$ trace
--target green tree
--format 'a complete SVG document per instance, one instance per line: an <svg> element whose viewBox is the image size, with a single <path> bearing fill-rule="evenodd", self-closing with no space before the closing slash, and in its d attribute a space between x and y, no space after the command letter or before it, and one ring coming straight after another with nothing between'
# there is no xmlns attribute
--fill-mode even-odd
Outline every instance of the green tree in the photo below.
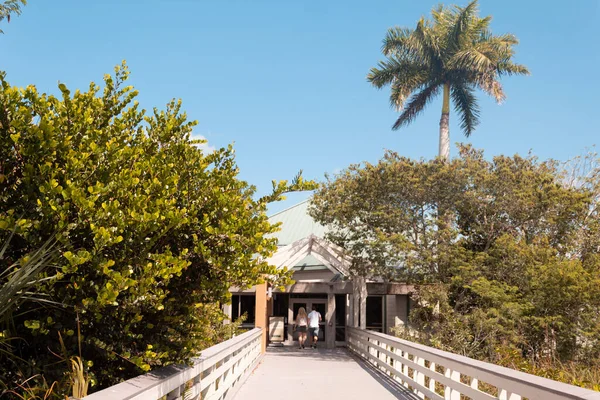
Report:
<svg viewBox="0 0 600 400"><path fill-rule="evenodd" d="M388 58L370 71L366 79L377 88L391 86L390 103L401 113L393 126L394 130L412 122L432 99L441 92L443 96L442 114L440 122L439 156L446 160L450 158L449 118L451 99L461 119L461 128L467 137L472 134L479 122L479 109L475 95L476 89L481 89L500 103L506 98L499 80L503 75L529 74L527 67L513 63L514 47L519 42L514 35L506 34L497 36L492 34L489 28L491 17L478 18L477 0L464 7L445 7L440 5L432 10L432 20L420 19L415 29L396 27L389 29L383 44L383 54Z"/></svg>
<svg viewBox="0 0 600 400"><path fill-rule="evenodd" d="M13 382L40 374L50 381L61 381L70 366L53 355L62 353L57 335L62 335L68 354L79 354L77 332L81 330L82 356L96 386L105 386L161 366L190 360L201 350L223 339L229 330L224 324L220 305L229 301L229 286L248 287L270 276L274 284L287 281L289 273L275 269L264 261L276 248L276 240L270 236L278 227L269 224L266 212L267 202L280 199L285 191L311 188L299 175L293 182L274 182L274 193L257 200L254 187L239 179L232 146L206 153L190 138L195 122L188 121L179 101L171 101L165 109L146 114L135 100L137 92L126 84L129 73L124 65L116 68L115 76L105 75L103 90L93 82L87 91L69 91L65 85L59 85L60 97L38 93L35 87L13 88L2 76L0 94L0 240L15 231L1 268L10 268L54 236L57 242L56 270L35 288L63 307L39 307L24 302L14 314L13 323L5 326L6 335L23 339L14 342L14 351L23 361L22 368L6 369Z"/></svg>
<svg viewBox="0 0 600 400"><path fill-rule="evenodd" d="M410 329L399 333L404 337L453 352L589 387L600 384L600 375L592 373L600 367L600 282L599 231L597 214L600 189L598 158L579 160L565 173L558 162L539 160L532 156L497 156L489 161L482 152L467 146L459 149L459 156L448 162L442 160L416 161L388 151L377 164L353 165L323 184L312 200L311 213L318 221L330 227L329 239L345 247L356 261L357 275L377 276L414 284ZM444 225L439 223L438 207L448 211ZM574 371L570 374L555 371Z"/></svg>
<svg viewBox="0 0 600 400"><path fill-rule="evenodd" d="M5 18L7 22L10 22L11 15L21 15L21 7L27 4L26 0L4 0L0 6L0 22L2 22ZM3 32L0 28L0 33L4 33Z"/></svg>

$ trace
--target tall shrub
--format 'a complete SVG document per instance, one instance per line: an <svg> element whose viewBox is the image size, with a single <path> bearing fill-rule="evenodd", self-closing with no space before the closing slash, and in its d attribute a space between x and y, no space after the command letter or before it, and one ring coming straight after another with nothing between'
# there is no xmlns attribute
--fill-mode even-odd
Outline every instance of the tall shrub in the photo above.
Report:
<svg viewBox="0 0 600 400"><path fill-rule="evenodd" d="M276 199L290 187L285 182L274 184L275 194L256 201L254 187L239 179L232 146L207 153L191 137L194 122L188 121L179 101L171 101L165 109L146 113L135 99L138 92L126 85L128 72L124 64L104 78L104 88L92 83L87 91L71 92L61 83L59 97L39 93L33 85L23 89L10 86L2 75L0 95L0 241L16 229L2 269L39 247L54 234L61 250L55 277L37 287L63 306L42 308L31 306L20 309L5 334L22 339L14 342L13 353L23 360L21 372L8 373L14 381L40 373L50 380L63 378L68 365L53 354L61 354L58 333L63 336L67 353L81 354L96 383L105 386L162 365L185 361L224 337L220 304L228 301L230 285L247 286L261 281L263 276L286 280L287 275L262 261L276 248L276 240L267 236L277 228L269 224L265 213L267 201ZM303 185L301 178L296 181L295 189Z"/></svg>

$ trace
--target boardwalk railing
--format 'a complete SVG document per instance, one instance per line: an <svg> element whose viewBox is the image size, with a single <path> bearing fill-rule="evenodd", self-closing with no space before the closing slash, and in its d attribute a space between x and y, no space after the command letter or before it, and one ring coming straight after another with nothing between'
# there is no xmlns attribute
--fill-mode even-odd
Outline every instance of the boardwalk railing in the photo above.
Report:
<svg viewBox="0 0 600 400"><path fill-rule="evenodd" d="M262 329L256 328L250 331L202 351L200 357L194 361L193 366L169 366L147 374L136 377L85 397L84 400L182 400L185 394L185 400L231 399L261 356L261 345Z"/></svg>
<svg viewBox="0 0 600 400"><path fill-rule="evenodd" d="M460 400L466 398L477 400L488 400L495 399L508 400L537 399L544 400L575 399L600 400L600 393L547 379L425 346L380 333L348 327L347 345L349 349L412 391L420 398L440 400Z"/></svg>

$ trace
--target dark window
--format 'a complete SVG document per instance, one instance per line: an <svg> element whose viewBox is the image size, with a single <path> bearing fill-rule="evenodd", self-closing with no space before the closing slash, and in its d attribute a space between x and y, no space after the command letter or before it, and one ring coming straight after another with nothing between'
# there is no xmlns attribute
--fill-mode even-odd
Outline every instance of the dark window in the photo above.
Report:
<svg viewBox="0 0 600 400"><path fill-rule="evenodd" d="M233 295L232 298L232 311L231 316L233 321L237 320L240 314L239 313L239 306L240 296L238 295Z"/></svg>
<svg viewBox="0 0 600 400"><path fill-rule="evenodd" d="M273 316L284 317L284 338L287 338L288 332L288 314L289 298L289 294L274 293L273 296Z"/></svg>
<svg viewBox="0 0 600 400"><path fill-rule="evenodd" d="M346 311L346 295L342 294L343 295L336 295L335 298L336 309L335 310L335 321L336 325L335 338L336 341L345 341Z"/></svg>
<svg viewBox="0 0 600 400"><path fill-rule="evenodd" d="M368 296L366 303L366 314L367 312L366 321L367 329L377 331L383 333L383 296Z"/></svg>
<svg viewBox="0 0 600 400"><path fill-rule="evenodd" d="M243 324L255 324L255 308L256 300L254 295L232 295L232 320L235 321L243 315L246 314L246 318Z"/></svg>
<svg viewBox="0 0 600 400"><path fill-rule="evenodd" d="M256 299L254 295L247 295L245 296L240 296L240 316L246 314L247 314L247 318L245 319L244 323L253 324L255 323L255 309Z"/></svg>
<svg viewBox="0 0 600 400"><path fill-rule="evenodd" d="M273 296L273 316L285 317L287 321L288 313L289 295L287 294L275 293Z"/></svg>

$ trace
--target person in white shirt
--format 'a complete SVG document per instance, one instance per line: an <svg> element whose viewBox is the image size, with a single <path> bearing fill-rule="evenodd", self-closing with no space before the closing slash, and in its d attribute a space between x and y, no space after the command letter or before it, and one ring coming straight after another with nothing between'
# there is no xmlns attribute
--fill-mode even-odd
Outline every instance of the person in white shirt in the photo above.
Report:
<svg viewBox="0 0 600 400"><path fill-rule="evenodd" d="M309 334L312 339L312 348L316 348L318 339L319 329L319 323L322 319L321 314L316 310L316 306L312 305L312 311L308 314L309 326Z"/></svg>

